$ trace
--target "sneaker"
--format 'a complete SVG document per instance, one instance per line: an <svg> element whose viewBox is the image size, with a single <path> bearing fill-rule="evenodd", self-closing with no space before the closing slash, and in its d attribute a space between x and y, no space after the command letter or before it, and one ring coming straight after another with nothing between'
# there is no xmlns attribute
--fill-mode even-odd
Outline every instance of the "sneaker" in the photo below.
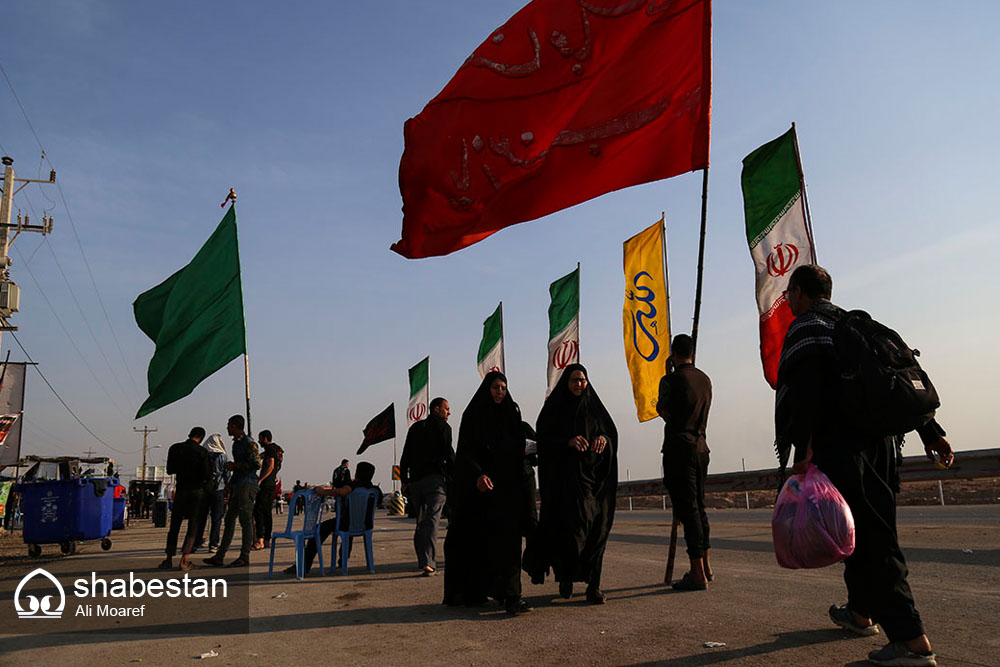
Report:
<svg viewBox="0 0 1000 667"><path fill-rule="evenodd" d="M246 567L250 565L249 560L241 556L236 559L227 565L228 568Z"/></svg>
<svg viewBox="0 0 1000 667"><path fill-rule="evenodd" d="M880 649L871 651L868 656L869 662L878 665L905 667L937 667L936 656L933 652L927 654L920 654L910 651L903 642L892 642Z"/></svg>
<svg viewBox="0 0 1000 667"><path fill-rule="evenodd" d="M866 626L857 623L846 604L839 606L833 605L829 608L828 613L831 620L838 626L861 636L873 636L880 633L878 626L874 624Z"/></svg>
<svg viewBox="0 0 1000 667"><path fill-rule="evenodd" d="M571 599L573 592L573 581L560 581L559 584L559 593L562 598L567 599Z"/></svg>
<svg viewBox="0 0 1000 667"><path fill-rule="evenodd" d="M213 557L203 559L203 562L208 565L216 567L221 567L225 565L224 561L220 558L216 556L211 556Z"/></svg>

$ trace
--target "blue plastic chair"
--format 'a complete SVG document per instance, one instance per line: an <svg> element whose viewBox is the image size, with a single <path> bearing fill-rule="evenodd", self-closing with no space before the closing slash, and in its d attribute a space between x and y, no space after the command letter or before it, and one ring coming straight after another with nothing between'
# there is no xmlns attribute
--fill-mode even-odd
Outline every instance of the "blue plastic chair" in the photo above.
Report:
<svg viewBox="0 0 1000 667"><path fill-rule="evenodd" d="M295 556L296 574L297 579L301 580L304 576L304 556L306 540L313 537L316 541L321 576L325 574L321 547L320 528L320 519L324 498L316 494L313 489L305 489L295 493L290 502L289 506L293 508L300 497L304 499L305 511L301 514L303 527L299 530L293 530L293 524L296 517L293 511L289 511L285 532L272 532L268 578L273 575L274 554L277 538L290 539L294 541L296 552Z"/></svg>
<svg viewBox="0 0 1000 667"><path fill-rule="evenodd" d="M338 541L340 546L341 573L347 575L350 544L351 537L363 536L364 542L367 568L370 573L375 573L372 540L373 530L365 527L374 523L374 512L377 499L377 489L356 488L346 497L348 501L347 510L347 530L341 528L345 519L344 510L344 497L337 497L336 502L337 527L331 556L331 560L334 564Z"/></svg>

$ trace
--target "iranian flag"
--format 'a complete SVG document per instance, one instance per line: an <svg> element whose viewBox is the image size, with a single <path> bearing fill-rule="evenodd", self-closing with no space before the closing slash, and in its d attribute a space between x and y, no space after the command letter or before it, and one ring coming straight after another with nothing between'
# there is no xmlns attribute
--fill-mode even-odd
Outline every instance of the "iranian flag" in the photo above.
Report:
<svg viewBox="0 0 1000 667"><path fill-rule="evenodd" d="M785 294L791 273L798 266L817 262L806 200L794 123L792 128L782 136L760 147L743 160L742 181L747 237L756 272L756 294L760 318L760 348L765 378L772 388L776 388L778 367L785 335L794 317Z"/></svg>
<svg viewBox="0 0 1000 667"><path fill-rule="evenodd" d="M547 377L547 393L551 392L561 376L563 371L568 365L579 362L579 264L574 271L552 283L549 289L551 301L548 311L549 321L549 331Z"/></svg>
<svg viewBox="0 0 1000 667"><path fill-rule="evenodd" d="M483 337L479 347L477 360L479 372L482 378L493 371L505 372L503 339L502 303L501 301L496 310L484 323Z"/></svg>
<svg viewBox="0 0 1000 667"><path fill-rule="evenodd" d="M426 417L428 413L429 395L429 357L426 357L408 371L410 394L407 410L407 423L408 427Z"/></svg>

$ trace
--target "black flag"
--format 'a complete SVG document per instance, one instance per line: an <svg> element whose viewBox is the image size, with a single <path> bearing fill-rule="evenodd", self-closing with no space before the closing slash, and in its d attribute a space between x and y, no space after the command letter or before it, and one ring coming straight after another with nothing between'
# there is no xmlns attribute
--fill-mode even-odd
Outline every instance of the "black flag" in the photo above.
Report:
<svg viewBox="0 0 1000 667"><path fill-rule="evenodd" d="M394 403L391 403L387 408L370 420L363 431L364 438L356 454L360 455L370 446L395 437L395 424Z"/></svg>

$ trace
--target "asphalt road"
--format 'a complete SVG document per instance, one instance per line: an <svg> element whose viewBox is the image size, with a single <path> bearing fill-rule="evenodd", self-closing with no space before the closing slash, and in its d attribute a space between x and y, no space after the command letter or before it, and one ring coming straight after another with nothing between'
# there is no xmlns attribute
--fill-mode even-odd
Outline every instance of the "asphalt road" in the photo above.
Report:
<svg viewBox="0 0 1000 667"><path fill-rule="evenodd" d="M441 606L442 577L417 577L411 543L413 522L379 515L375 533L376 575L365 572L363 550L356 548L348 575L319 576L317 572L301 582L280 575L267 579L267 557L256 551L248 580L251 634L214 634L229 627L220 622L184 623L187 612L181 610L174 625L150 627L141 619L124 619L109 633L58 634L57 621L15 619L3 629L15 633L0 638L0 665L173 665L214 650L213 665L390 664L504 665L513 664L661 665L860 665L869 650L883 645L885 637L860 638L835 628L825 616L828 606L845 600L840 565L818 570L784 570L777 567L770 544L769 511L720 510L711 512L715 581L707 592L676 594L662 584L670 515L661 511L619 511L606 555L603 586L609 601L599 608L585 604L580 594L568 601L559 600L554 581L535 587L524 578L524 592L535 611L512 619L496 608L457 609ZM910 507L900 509L900 536L910 564L910 582L941 665L1000 665L1000 506ZM165 531L143 524L116 535L114 550L106 553L88 545L81 553L44 564L56 575L98 569L114 554L128 558L132 568L151 574L161 558ZM0 604L10 605L12 588L39 562L19 558L0 565ZM279 542L275 566L291 563L292 552L288 542ZM185 632L201 631L197 636L149 635L148 631ZM676 573L683 573L685 558L681 539ZM706 641L724 645L707 649Z"/></svg>

